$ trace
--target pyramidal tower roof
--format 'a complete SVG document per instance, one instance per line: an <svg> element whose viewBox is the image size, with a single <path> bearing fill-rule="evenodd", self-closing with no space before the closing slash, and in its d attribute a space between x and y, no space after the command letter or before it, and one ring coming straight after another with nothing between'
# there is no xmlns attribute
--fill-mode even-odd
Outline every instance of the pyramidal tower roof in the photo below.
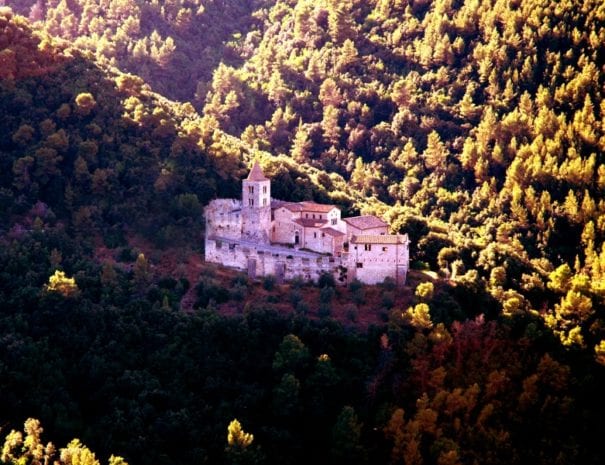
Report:
<svg viewBox="0 0 605 465"><path fill-rule="evenodd" d="M267 181L269 180L264 174L257 160L255 162L247 178L248 181Z"/></svg>

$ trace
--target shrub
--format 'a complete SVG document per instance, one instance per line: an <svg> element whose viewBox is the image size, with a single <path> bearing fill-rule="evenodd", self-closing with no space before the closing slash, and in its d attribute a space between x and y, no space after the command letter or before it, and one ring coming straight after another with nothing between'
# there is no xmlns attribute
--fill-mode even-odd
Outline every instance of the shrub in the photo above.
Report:
<svg viewBox="0 0 605 465"><path fill-rule="evenodd" d="M299 289L305 286L307 284L306 283L303 277L299 275L296 275L291 281L291 287L295 289Z"/></svg>
<svg viewBox="0 0 605 465"><path fill-rule="evenodd" d="M358 309L356 305L352 304L351 304L349 305L348 305L345 311L345 314L348 320L352 322L356 322L358 318Z"/></svg>
<svg viewBox="0 0 605 465"><path fill-rule="evenodd" d="M120 251L117 257L118 261L123 262L130 263L135 261L138 255L133 249L127 246L128 247L123 247Z"/></svg>
<svg viewBox="0 0 605 465"><path fill-rule="evenodd" d="M321 318L326 318L330 317L331 313L331 307L329 303L321 303L319 307L318 316Z"/></svg>
<svg viewBox="0 0 605 465"><path fill-rule="evenodd" d="M335 280L333 275L329 273L325 272L322 272L318 280L317 284L319 288L323 288L328 287L332 288L335 287Z"/></svg>
<svg viewBox="0 0 605 465"><path fill-rule="evenodd" d="M354 292L362 288L363 286L363 284L358 279L354 279L349 283L348 287L351 292Z"/></svg>
<svg viewBox="0 0 605 465"><path fill-rule="evenodd" d="M299 314L304 315L308 314L309 310L309 308L307 304L302 300L301 300L296 304L295 309L295 311Z"/></svg>
<svg viewBox="0 0 605 465"><path fill-rule="evenodd" d="M334 297L335 291L333 287L328 287L326 286L321 289L319 297L320 303L325 304L327 304L331 302L333 297Z"/></svg>
<svg viewBox="0 0 605 465"><path fill-rule="evenodd" d="M211 300L217 303L223 303L229 301L229 291L213 280L205 280L198 283L195 288L197 299L195 306L200 307L207 307Z"/></svg>
<svg viewBox="0 0 605 465"><path fill-rule="evenodd" d="M390 309L394 306L395 300L395 296L394 292L388 291L386 291L382 293L381 300L382 306L386 308L386 309Z"/></svg>
<svg viewBox="0 0 605 465"><path fill-rule="evenodd" d="M276 283L276 279L274 275L268 275L263 278L263 288L268 291L270 291L274 290Z"/></svg>
<svg viewBox="0 0 605 465"><path fill-rule="evenodd" d="M249 285L249 281L248 276L244 273L239 273L232 279L231 284L234 285L242 285L247 287Z"/></svg>
<svg viewBox="0 0 605 465"><path fill-rule="evenodd" d="M396 281L394 278L390 277L386 277L383 282L382 285L383 289L387 291L392 291L396 289Z"/></svg>
<svg viewBox="0 0 605 465"><path fill-rule="evenodd" d="M290 291L289 299L293 307L296 308L298 303L303 300L302 299L302 293L297 289L292 289L291 293Z"/></svg>
<svg viewBox="0 0 605 465"><path fill-rule="evenodd" d="M248 291L248 289L246 285L240 284L238 283L233 286L230 292L231 297L233 300L242 301L245 297Z"/></svg>

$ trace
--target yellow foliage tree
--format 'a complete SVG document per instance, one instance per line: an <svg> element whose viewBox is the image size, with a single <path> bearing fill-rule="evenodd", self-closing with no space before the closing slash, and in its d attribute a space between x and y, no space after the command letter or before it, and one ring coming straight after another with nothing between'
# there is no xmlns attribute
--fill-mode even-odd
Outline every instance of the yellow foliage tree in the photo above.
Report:
<svg viewBox="0 0 605 465"><path fill-rule="evenodd" d="M68 296L73 295L78 292L78 287L75 281L75 278L71 278L67 277L63 271L56 270L54 274L49 277L49 281L45 288L48 292L57 292L67 297Z"/></svg>
<svg viewBox="0 0 605 465"><path fill-rule="evenodd" d="M426 301L432 299L434 291L434 286L432 282L425 282L418 284L415 291L415 295L421 299L422 301Z"/></svg>
<svg viewBox="0 0 605 465"><path fill-rule="evenodd" d="M96 458L95 454L82 444L78 439L74 439L68 444L66 448L61 449L61 462L67 465L99 465L99 462Z"/></svg>
<svg viewBox="0 0 605 465"><path fill-rule="evenodd" d="M601 365L605 365L605 340L601 340L599 344L595 346L596 361Z"/></svg>
<svg viewBox="0 0 605 465"><path fill-rule="evenodd" d="M420 303L412 307L408 308L408 310L404 312L404 318L408 320L411 325L419 329L428 329L432 328L433 324L430 317L430 311L429 306L425 303Z"/></svg>
<svg viewBox="0 0 605 465"><path fill-rule="evenodd" d="M100 465L94 454L76 438L65 447L60 450L60 458L56 454L56 449L52 443L44 444L41 439L43 429L38 419L29 418L24 424L24 434L20 431L12 430L6 437L0 453L0 462L6 465L21 465L26 464L39 465L52 463L56 465ZM122 457L112 455L109 460L109 465L128 465Z"/></svg>
<svg viewBox="0 0 605 465"><path fill-rule="evenodd" d="M244 432L239 421L235 418L228 426L228 438L227 436L228 445L232 447L242 448L246 448L252 444L254 437L252 434Z"/></svg>
<svg viewBox="0 0 605 465"><path fill-rule="evenodd" d="M95 107L97 103L94 97L91 93L79 93L75 100L76 107L76 111L80 114L84 116L88 115Z"/></svg>
<svg viewBox="0 0 605 465"><path fill-rule="evenodd" d="M583 346L584 342L581 325L587 321L594 312L592 302L590 298L574 290L569 290L566 295L562 298L560 304L556 304L554 313L550 313L545 316L545 322L560 339L563 345L568 346L576 345Z"/></svg>

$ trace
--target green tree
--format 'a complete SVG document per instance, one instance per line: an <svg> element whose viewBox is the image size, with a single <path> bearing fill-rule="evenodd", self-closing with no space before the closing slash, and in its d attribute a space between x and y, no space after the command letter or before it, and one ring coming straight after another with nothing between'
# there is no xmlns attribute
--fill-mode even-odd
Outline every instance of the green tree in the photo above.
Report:
<svg viewBox="0 0 605 465"><path fill-rule="evenodd" d="M276 415L282 417L290 417L297 414L300 407L299 403L300 389L300 382L293 374L287 373L282 376L279 384L273 389L273 409Z"/></svg>
<svg viewBox="0 0 605 465"><path fill-rule="evenodd" d="M310 354L308 349L298 337L292 334L289 334L283 338L273 359L273 370L278 373L294 373L306 367L310 360Z"/></svg>
<svg viewBox="0 0 605 465"><path fill-rule="evenodd" d="M330 453L331 464L363 464L367 463L367 452L362 444L362 431L363 425L359 420L355 411L351 406L345 406L341 411L332 430L332 441Z"/></svg>
<svg viewBox="0 0 605 465"><path fill-rule="evenodd" d="M143 288L149 284L151 279L151 271L149 263L144 254L140 253L137 258L133 267L134 280L139 289Z"/></svg>

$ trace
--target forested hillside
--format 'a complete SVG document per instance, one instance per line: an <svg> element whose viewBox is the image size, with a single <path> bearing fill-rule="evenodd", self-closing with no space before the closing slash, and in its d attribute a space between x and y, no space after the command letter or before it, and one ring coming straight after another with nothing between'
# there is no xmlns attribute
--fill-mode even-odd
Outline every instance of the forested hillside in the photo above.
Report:
<svg viewBox="0 0 605 465"><path fill-rule="evenodd" d="M40 419L47 439L61 445L78 436L105 462L139 464L499 464L604 464L600 423L605 413L605 147L605 4L598 0L318 0L255 1L215 0L63 0L59 1L5 0L0 10L0 398L0 437L7 437L0 463L35 463L54 457L66 464L96 463L89 450L76 441L58 453L40 442L40 424L28 419L24 437L17 432L27 417ZM354 281L344 289L326 276L316 284L299 280L280 286L270 277L256 283L237 273L201 263L204 204L216 197L237 197L250 160L259 158L278 198L336 203L347 213L376 213L390 221L393 231L410 234L413 271L404 290L387 281L373 289Z"/></svg>
<svg viewBox="0 0 605 465"><path fill-rule="evenodd" d="M394 229L412 234L416 258L452 276L464 274L479 285L488 286L508 315L538 309L565 345L587 345L592 349L603 339L601 314L595 314L593 306L602 306L605 291L605 199L604 74L601 65L605 58L605 7L601 1L523 2L495 1L301 1L278 2L267 14L263 38L252 57L241 68L218 67L203 112L214 116L225 130L256 146L345 176L349 187L365 193L365 210L386 214Z"/></svg>
<svg viewBox="0 0 605 465"><path fill-rule="evenodd" d="M181 0L171 1L127 0L49 0L11 0L3 2L55 37L63 38L74 44L80 49L93 53L99 62L106 62L119 67L122 71L133 72L142 77L157 91L170 98L200 103L203 99L214 68L221 62L234 64L240 63L252 45L242 46L237 42L241 36L258 27L260 21L252 15L259 5L271 3L266 0Z"/></svg>
<svg viewBox="0 0 605 465"><path fill-rule="evenodd" d="M15 227L15 215L25 215L16 227L31 227L28 219L58 221L85 235L101 230L104 238L115 241L128 228L142 232L154 240L178 240L180 230L199 234L201 207L217 195L231 197L239 195L238 181L246 171L244 160L250 157L250 151L246 145L222 132L212 117L201 117L189 103L174 103L152 92L141 78L94 62L86 52L60 45L45 33L32 32L25 19L17 17L11 20L9 12L2 15L2 81L0 105L3 117L3 129L0 135L2 200L6 214L1 219L3 228ZM327 197L327 193L314 185L303 171L290 166L292 173L284 175L283 181L291 183L290 195ZM53 210L26 214L32 209L48 209ZM279 167L273 173L279 177Z"/></svg>

